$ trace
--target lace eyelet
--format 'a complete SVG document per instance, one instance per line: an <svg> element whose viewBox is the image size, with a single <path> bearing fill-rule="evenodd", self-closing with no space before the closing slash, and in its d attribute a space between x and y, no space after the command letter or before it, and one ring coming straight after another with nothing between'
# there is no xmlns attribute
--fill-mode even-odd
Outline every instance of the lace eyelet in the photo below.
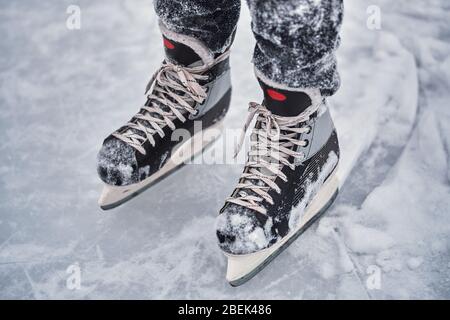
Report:
<svg viewBox="0 0 450 320"><path fill-rule="evenodd" d="M311 126L307 126L308 132L307 130L306 134L310 134L312 131L312 127Z"/></svg>
<svg viewBox="0 0 450 320"><path fill-rule="evenodd" d="M305 143L306 144L302 147L305 148L309 146L309 141L310 140L307 139L303 140Z"/></svg>

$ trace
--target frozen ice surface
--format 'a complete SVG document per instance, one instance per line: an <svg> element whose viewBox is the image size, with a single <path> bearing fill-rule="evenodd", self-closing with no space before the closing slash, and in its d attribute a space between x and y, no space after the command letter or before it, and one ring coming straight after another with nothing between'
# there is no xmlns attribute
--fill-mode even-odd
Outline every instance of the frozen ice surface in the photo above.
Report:
<svg viewBox="0 0 450 320"><path fill-rule="evenodd" d="M134 200L112 211L102 212L96 204L102 186L96 172L96 154L103 138L130 118L142 103L145 84L162 59L162 46L150 0L128 1L47 0L43 1L0 1L0 8L0 188L0 298L324 298L328 299L367 298L450 298L450 71L449 1L427 1L347 0L339 61L344 86L331 101L342 146L341 177L347 177L335 206L316 224L254 279L240 288L231 288L225 281L226 262L216 244L214 229L215 216L234 186L241 172L241 166L211 165L189 165ZM249 27L249 13L244 7L232 57L234 92L231 110L226 121L227 127L241 128L246 117L247 103L261 99L250 61L253 40ZM82 13L81 30L67 30L66 9L69 4L79 4ZM366 25L368 5L379 5L382 10L382 30L369 30ZM81 289L69 290L67 267L78 264L81 271ZM367 285L375 269L381 275L379 288Z"/></svg>

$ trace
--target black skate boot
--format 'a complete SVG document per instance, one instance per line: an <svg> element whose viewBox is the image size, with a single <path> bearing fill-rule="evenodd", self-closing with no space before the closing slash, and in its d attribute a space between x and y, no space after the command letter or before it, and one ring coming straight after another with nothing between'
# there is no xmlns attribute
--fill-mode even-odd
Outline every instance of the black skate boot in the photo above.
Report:
<svg viewBox="0 0 450 320"><path fill-rule="evenodd" d="M199 41L193 38L172 32L162 25L161 27L166 54L166 58L147 86L147 102L128 123L106 138L98 155L98 172L105 185L98 204L105 210L113 208L127 201L172 172L200 152L220 135L222 121L229 107L231 92L229 60L229 50L215 55Z"/></svg>
<svg viewBox="0 0 450 320"><path fill-rule="evenodd" d="M339 157L339 148L337 135L325 100L320 94L319 90L294 91L289 89L284 90L268 85L269 81L260 81L265 97L262 105L250 103L250 115L244 132L252 119L257 116L256 124L251 136L251 147L245 169L235 190L227 200L217 219L217 234L220 247L228 258L227 279L234 287L247 281L256 274L313 223L332 203L338 192L338 182L336 174Z"/></svg>

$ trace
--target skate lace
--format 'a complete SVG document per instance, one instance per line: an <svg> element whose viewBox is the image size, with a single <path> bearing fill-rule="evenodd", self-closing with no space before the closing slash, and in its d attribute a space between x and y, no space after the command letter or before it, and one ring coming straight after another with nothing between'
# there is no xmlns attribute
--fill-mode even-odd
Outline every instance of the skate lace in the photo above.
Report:
<svg viewBox="0 0 450 320"><path fill-rule="evenodd" d="M312 129L305 124L317 110L319 106L312 106L298 116L294 117L282 117L272 114L265 106L251 102L249 108L249 115L241 135L240 140L235 153L235 157L239 153L245 138L245 134L254 117L257 116L257 122L255 127L252 132L253 139L250 139L250 150L248 154L248 159L243 173L233 195L225 201L232 203L266 214L268 210L261 204L264 200L273 206L274 202L268 192L273 188L279 195L282 191L275 181L277 177L287 183L288 177L282 172L283 166L288 166L290 169L295 170L295 160L303 160L305 156L304 153L295 151L295 146L307 147L307 141L298 139L297 136L303 133L308 133ZM294 163L291 163L288 159L294 157Z"/></svg>
<svg viewBox="0 0 450 320"><path fill-rule="evenodd" d="M165 135L163 128L168 125L172 130L177 129L173 121L177 119L184 123L187 119L185 115L188 114L196 115L198 111L195 108L196 103L203 103L207 97L207 89L198 82L208 80L208 75L203 74L214 66L223 61L229 56L229 51L226 51L211 63L200 66L188 67L181 66L165 60L160 68L155 73L150 80L146 88L145 94L147 95L148 103L124 126L120 130L113 133L113 136L123 141L144 155L146 154L143 144L148 140L154 147L156 143L153 135L157 134L163 139ZM153 89L150 94L147 94L153 86Z"/></svg>

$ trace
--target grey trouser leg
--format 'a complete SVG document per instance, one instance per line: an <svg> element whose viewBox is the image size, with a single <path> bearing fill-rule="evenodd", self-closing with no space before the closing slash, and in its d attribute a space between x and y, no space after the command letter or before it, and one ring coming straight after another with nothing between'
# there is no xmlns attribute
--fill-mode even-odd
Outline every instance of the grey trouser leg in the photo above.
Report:
<svg viewBox="0 0 450 320"><path fill-rule="evenodd" d="M254 54L254 62L256 69L266 77L275 82L293 88L320 88L323 95L332 95L338 89L340 82L336 64L335 51L339 44L339 31L343 16L343 0L247 0L252 16L252 28L257 41Z"/></svg>
<svg viewBox="0 0 450 320"><path fill-rule="evenodd" d="M340 82L336 62L335 51L339 44L339 31L343 16L343 0L247 0L252 16L252 28L257 41L253 60L257 71L265 77L276 83L293 88L320 88L324 95L333 95L339 87ZM239 18L240 0L155 0L155 8L158 15L165 25L173 31L192 36L202 41L214 52L219 52L227 45Z"/></svg>

